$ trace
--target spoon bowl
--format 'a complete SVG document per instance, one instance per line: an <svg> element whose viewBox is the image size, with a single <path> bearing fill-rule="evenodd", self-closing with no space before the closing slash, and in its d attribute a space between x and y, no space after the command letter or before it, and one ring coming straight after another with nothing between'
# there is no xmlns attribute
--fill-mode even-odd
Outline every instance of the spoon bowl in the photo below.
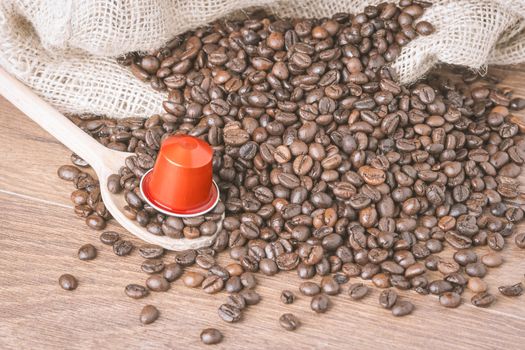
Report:
<svg viewBox="0 0 525 350"><path fill-rule="evenodd" d="M213 235L192 239L183 238L179 239L154 235L149 232L135 221L126 217L122 211L126 203L123 194L112 194L107 187L108 178L112 174L118 173L120 168L125 164L126 158L133 155L132 153L109 150L79 128L66 117L44 101L33 92L29 88L0 68L0 93L15 106L72 151L88 162L95 172L100 183L100 193L105 206L115 220L132 234L149 243L161 246L165 249L179 251L189 249L195 249L212 246L217 235L222 229L222 219L217 226L217 230Z"/></svg>

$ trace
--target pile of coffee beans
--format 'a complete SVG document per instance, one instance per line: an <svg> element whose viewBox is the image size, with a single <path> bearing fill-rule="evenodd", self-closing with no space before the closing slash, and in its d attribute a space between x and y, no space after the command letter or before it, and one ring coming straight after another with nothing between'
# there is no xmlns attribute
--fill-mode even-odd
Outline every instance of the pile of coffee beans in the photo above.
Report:
<svg viewBox="0 0 525 350"><path fill-rule="evenodd" d="M435 31L430 23L418 20L427 4L409 0L401 0L400 7L390 4L366 7L361 15L338 14L326 19L278 19L257 13L245 21L221 21L176 37L165 47L148 55L130 54L120 60L141 80L148 81L155 90L168 90L163 114L144 119L109 120L89 115L73 117L75 123L109 148L136 153L107 184L112 193L123 193L128 204L123 210L152 234L180 238L194 238L215 233L216 221L225 212L223 227L212 247L176 253L175 262L166 265L162 259L163 249L152 247L138 249L146 260L140 268L150 275L144 285L127 285L126 294L132 298L145 298L149 291L167 291L171 282L181 277L186 286L214 294L224 289L230 294L227 302L219 307L218 316L226 322L240 321L243 307L259 302L252 273L274 274L294 269L302 280L322 276L320 285L310 280L301 284L299 291L310 298L312 311L324 314L331 306L330 297L345 291L353 301L367 297L369 289L358 277L383 290L378 304L396 316L410 315L415 305L398 297L395 289L438 295L441 306L459 307L465 287L473 291L472 305L486 307L496 299L482 279L489 269L502 265L501 252L524 216L518 179L525 160L524 124L518 125L511 111L525 108L525 99L512 97L512 91L498 89L492 77L483 79L471 72L440 72L413 86L399 86L388 65L411 39ZM214 147L214 178L220 189L221 201L212 213L197 218L181 219L158 213L142 199L138 187L141 176L152 167L163 139L174 134L186 134L201 138ZM99 183L88 174L85 162L73 154L72 164L59 168L59 177L73 182L77 189L72 196L76 212L93 229L103 229L109 215L100 199ZM99 238L119 255L129 254L134 247L114 232L104 232ZM277 321L287 330L296 329L301 322L292 314L285 314ZM223 338L219 331L209 328L201 333L203 343L217 343ZM499 292L508 297L522 294L521 283L500 287ZM216 254L226 250L235 262L225 267L216 264ZM141 315L142 323L158 318L158 311L146 310ZM289 305L295 298L291 291L282 291L281 300ZM487 245L492 252L479 258L474 248ZM446 246L456 250L453 258L439 257ZM182 271L193 263L208 273ZM525 235L520 233L514 240L519 247L525 247ZM82 247L82 257L95 256L90 248Z"/></svg>

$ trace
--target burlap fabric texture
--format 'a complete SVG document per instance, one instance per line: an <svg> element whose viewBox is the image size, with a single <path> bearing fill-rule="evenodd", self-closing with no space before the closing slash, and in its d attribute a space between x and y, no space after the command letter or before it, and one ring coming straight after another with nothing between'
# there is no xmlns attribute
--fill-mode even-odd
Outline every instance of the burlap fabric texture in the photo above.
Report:
<svg viewBox="0 0 525 350"><path fill-rule="evenodd" d="M125 117L144 117L160 112L165 94L155 92L115 62L115 57L131 51L148 51L156 49L176 35L241 10L249 11L256 7L261 7L281 17L326 17L338 12L356 13L368 5L381 2L376 0L131 0L1 0L0 5L0 64L62 112L71 114L92 113L118 118ZM525 0L436 0L421 19L432 22L438 31L429 36L418 38L405 47L402 54L393 64L402 83L410 83L421 77L438 62L457 64L483 70L487 64L512 64L525 62Z"/></svg>

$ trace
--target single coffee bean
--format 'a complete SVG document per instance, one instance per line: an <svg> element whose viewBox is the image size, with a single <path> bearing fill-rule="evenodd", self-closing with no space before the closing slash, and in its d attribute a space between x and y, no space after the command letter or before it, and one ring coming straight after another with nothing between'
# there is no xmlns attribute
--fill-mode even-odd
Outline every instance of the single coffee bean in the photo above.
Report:
<svg viewBox="0 0 525 350"><path fill-rule="evenodd" d="M73 275L69 274L64 274L59 277L59 285L65 290L73 290L77 289L78 283L76 279Z"/></svg>
<svg viewBox="0 0 525 350"><path fill-rule="evenodd" d="M228 323L237 322L240 320L242 314L240 309L230 304L223 304L219 307L218 312L218 314L221 319Z"/></svg>
<svg viewBox="0 0 525 350"><path fill-rule="evenodd" d="M242 310L243 309L246 307L246 302L244 298L241 294L237 293L233 293L229 295L227 299L227 303L236 307Z"/></svg>
<svg viewBox="0 0 525 350"><path fill-rule="evenodd" d="M412 313L415 307L414 306L411 302L402 300L398 300L394 305L391 310L392 311L392 315L397 317L401 317Z"/></svg>
<svg viewBox="0 0 525 350"><path fill-rule="evenodd" d="M182 280L185 286L192 288L196 288L200 286L203 282L205 278L202 274L195 272L190 271L186 272L182 278Z"/></svg>
<svg viewBox="0 0 525 350"><path fill-rule="evenodd" d="M141 265L141 270L146 273L149 274L153 274L161 272L164 268L165 266L163 261L159 259L146 259Z"/></svg>
<svg viewBox="0 0 525 350"><path fill-rule="evenodd" d="M257 283L255 276L252 273L248 272L243 272L240 277L242 285L246 288L248 289L252 289L256 287Z"/></svg>
<svg viewBox="0 0 525 350"><path fill-rule="evenodd" d="M495 300L495 297L491 294L487 292L480 292L471 297L471 302L472 304L477 307L487 307L491 305Z"/></svg>
<svg viewBox="0 0 525 350"><path fill-rule="evenodd" d="M79 169L74 166L70 165L64 165L60 167L59 168L57 172L58 177L62 179L63 180L69 181L73 181L81 172Z"/></svg>
<svg viewBox="0 0 525 350"><path fill-rule="evenodd" d="M140 322L144 325L150 324L156 321L158 318L160 314L159 310L154 306L152 305L145 305L141 311L140 316Z"/></svg>
<svg viewBox="0 0 525 350"><path fill-rule="evenodd" d="M207 345L211 345L220 343L222 341L223 337L222 333L218 330L214 328L207 328L202 331L200 335L201 342Z"/></svg>
<svg viewBox="0 0 525 350"><path fill-rule="evenodd" d="M113 251L116 255L121 256L125 256L130 254L133 249L133 245L130 241L122 240L117 240L113 245Z"/></svg>
<svg viewBox="0 0 525 350"><path fill-rule="evenodd" d="M182 275L184 271L183 267L176 263L171 263L166 265L165 266L163 272L163 276L168 282L172 282L178 279Z"/></svg>
<svg viewBox="0 0 525 350"><path fill-rule="evenodd" d="M477 262L475 263L471 263L466 265L465 267L465 271L469 276L476 277L483 277L486 275L487 271L486 267L481 262Z"/></svg>
<svg viewBox="0 0 525 350"><path fill-rule="evenodd" d="M498 267L503 263L503 259L500 254L494 253L496 252L492 252L482 256L481 261L485 266L490 267Z"/></svg>
<svg viewBox="0 0 525 350"><path fill-rule="evenodd" d="M96 214L92 214L87 217L85 221L87 226L93 229L97 230L101 230L105 228L106 226L106 222L103 218Z"/></svg>
<svg viewBox="0 0 525 350"><path fill-rule="evenodd" d="M83 261L89 260L93 260L97 255L97 251L95 247L93 245L89 244L84 244L86 245L81 246L78 251L78 256L80 260L85 260Z"/></svg>
<svg viewBox="0 0 525 350"><path fill-rule="evenodd" d="M513 285L502 286L498 287L499 292L504 295L513 297L522 295L523 293L523 285L521 282Z"/></svg>
<svg viewBox="0 0 525 350"><path fill-rule="evenodd" d="M107 232L103 232L100 236L100 241L104 244L108 245L112 245L117 242L120 238L119 234L117 232L111 231L105 231Z"/></svg>
<svg viewBox="0 0 525 350"><path fill-rule="evenodd" d="M321 291L321 287L317 284L316 283L307 281L300 284L299 289L302 294L306 296L313 296L319 294Z"/></svg>
<svg viewBox="0 0 525 350"><path fill-rule="evenodd" d="M202 288L205 293L210 294L214 294L222 290L224 286L224 282L219 276L215 275L210 275L202 281Z"/></svg>
<svg viewBox="0 0 525 350"><path fill-rule="evenodd" d="M468 281L467 286L472 292L477 293L485 292L486 291L488 287L485 281L478 277L470 277Z"/></svg>
<svg viewBox="0 0 525 350"><path fill-rule="evenodd" d="M520 233L515 236L515 242L518 247L522 249L525 249L525 232L521 233Z"/></svg>
<svg viewBox="0 0 525 350"><path fill-rule="evenodd" d="M148 289L145 287L141 285L135 284L128 284L125 288L125 294L129 297L134 299L138 299L146 297L149 293Z"/></svg>
<svg viewBox="0 0 525 350"><path fill-rule="evenodd" d="M379 303L383 308L387 309L391 309L395 304L398 298L398 296L396 292L392 289L386 289L381 292L379 296Z"/></svg>
<svg viewBox="0 0 525 350"><path fill-rule="evenodd" d="M367 286L362 283L354 283L349 286L348 293L350 297L354 300L358 300L362 299L367 295L369 290Z"/></svg>
<svg viewBox="0 0 525 350"><path fill-rule="evenodd" d="M239 276L231 276L226 282L224 285L224 289L229 293L235 293L241 291L243 287L240 279Z"/></svg>
<svg viewBox="0 0 525 350"><path fill-rule="evenodd" d="M245 289L239 293L244 299L246 303L246 305L255 305L259 303L261 299L261 296L255 291L251 289Z"/></svg>
<svg viewBox="0 0 525 350"><path fill-rule="evenodd" d="M300 323L299 319L294 315L290 313L286 313L282 315L281 315L279 319L279 324L285 329L289 331L293 331L299 327Z"/></svg>
<svg viewBox="0 0 525 350"><path fill-rule="evenodd" d="M324 293L328 295L335 295L339 294L340 289L340 285L335 280L332 276L325 276L321 281L321 288Z"/></svg>
<svg viewBox="0 0 525 350"><path fill-rule="evenodd" d="M153 259L160 258L164 253L164 248L154 245L144 245L140 247L139 248L139 253L143 258L148 259Z"/></svg>
<svg viewBox="0 0 525 350"><path fill-rule="evenodd" d="M310 305L312 310L316 312L317 313L325 313L328 309L330 306L330 300L327 296L323 294L319 294L312 297Z"/></svg>
<svg viewBox="0 0 525 350"><path fill-rule="evenodd" d="M164 292L168 290L170 286L169 282L161 275L151 275L146 281L146 286L151 290L157 292Z"/></svg>
<svg viewBox="0 0 525 350"><path fill-rule="evenodd" d="M283 303L286 304L291 304L294 302L295 298L295 297L294 293L288 290L283 290L285 291L282 291L280 298Z"/></svg>
<svg viewBox="0 0 525 350"><path fill-rule="evenodd" d="M454 308L458 307L461 303L461 298L460 294L453 292L445 292L439 296L439 301L442 306L449 308Z"/></svg>

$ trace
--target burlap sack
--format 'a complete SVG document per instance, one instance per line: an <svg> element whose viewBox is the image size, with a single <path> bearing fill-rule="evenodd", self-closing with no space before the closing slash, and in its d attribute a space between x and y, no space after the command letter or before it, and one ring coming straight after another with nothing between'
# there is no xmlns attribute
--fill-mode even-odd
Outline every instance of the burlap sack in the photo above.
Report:
<svg viewBox="0 0 525 350"><path fill-rule="evenodd" d="M358 12L367 5L381 2L377 0L131 0L2 0L0 4L0 64L64 113L93 113L114 117L147 116L160 111L164 94L155 92L132 76L128 71L115 63L114 57L130 51L146 51L155 49L177 34L240 10L261 7L281 17L326 17L338 12ZM525 62L525 0L465 0L436 0L423 17L435 25L437 32L430 36L418 38L409 44L394 64L401 81L407 83L417 80L438 62L464 65L476 69L482 69L488 64L511 64Z"/></svg>

